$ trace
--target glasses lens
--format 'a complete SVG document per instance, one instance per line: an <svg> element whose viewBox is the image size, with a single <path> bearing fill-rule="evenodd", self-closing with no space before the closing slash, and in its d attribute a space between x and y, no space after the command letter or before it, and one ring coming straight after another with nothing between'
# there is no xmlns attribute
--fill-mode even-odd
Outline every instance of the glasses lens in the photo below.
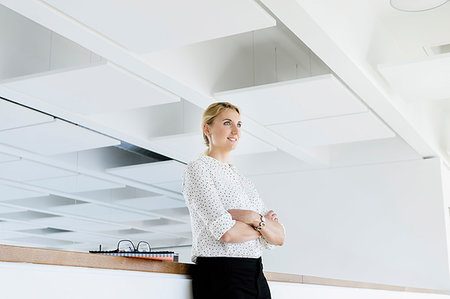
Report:
<svg viewBox="0 0 450 299"><path fill-rule="evenodd" d="M134 252L134 246L132 242L128 240L123 240L119 242L118 246L118 250L122 252Z"/></svg>
<svg viewBox="0 0 450 299"><path fill-rule="evenodd" d="M150 252L150 247L149 243L146 242L146 241L143 241L139 242L139 243L137 247L137 251L142 252Z"/></svg>

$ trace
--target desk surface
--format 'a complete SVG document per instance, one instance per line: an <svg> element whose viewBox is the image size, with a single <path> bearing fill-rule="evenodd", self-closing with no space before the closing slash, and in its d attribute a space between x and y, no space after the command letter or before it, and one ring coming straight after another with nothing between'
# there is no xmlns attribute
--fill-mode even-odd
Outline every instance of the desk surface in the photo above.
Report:
<svg viewBox="0 0 450 299"><path fill-rule="evenodd" d="M124 270L176 274L189 274L191 264L147 260L143 259L100 255L87 253L35 248L4 245L0 245L0 261L7 262L15 262L78 267ZM332 286L371 289L397 291L429 293L450 295L450 291L424 289L371 283L342 280L310 276L270 272L265 272L265 276L271 281Z"/></svg>

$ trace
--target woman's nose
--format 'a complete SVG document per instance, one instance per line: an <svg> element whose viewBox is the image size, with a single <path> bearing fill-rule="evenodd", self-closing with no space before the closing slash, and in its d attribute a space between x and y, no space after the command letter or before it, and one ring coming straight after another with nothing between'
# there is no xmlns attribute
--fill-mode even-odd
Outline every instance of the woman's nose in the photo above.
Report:
<svg viewBox="0 0 450 299"><path fill-rule="evenodd" d="M239 132L239 128L235 125L233 125L232 128L232 132L233 134L237 134Z"/></svg>

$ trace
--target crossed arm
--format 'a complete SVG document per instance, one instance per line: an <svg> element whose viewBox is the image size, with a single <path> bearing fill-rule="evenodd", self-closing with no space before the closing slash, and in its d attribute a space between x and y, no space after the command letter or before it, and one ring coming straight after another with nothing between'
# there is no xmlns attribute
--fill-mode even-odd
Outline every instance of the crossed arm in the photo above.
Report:
<svg viewBox="0 0 450 299"><path fill-rule="evenodd" d="M284 242L284 229L278 221L278 217L276 213L271 210L265 215L266 223L259 233L251 226L258 226L260 222L260 215L254 211L250 210L232 209L227 211L232 215L233 220L236 220L235 225L224 234L221 238L222 241L230 243L238 243L256 239L261 235L263 236L266 241L272 244L281 246Z"/></svg>

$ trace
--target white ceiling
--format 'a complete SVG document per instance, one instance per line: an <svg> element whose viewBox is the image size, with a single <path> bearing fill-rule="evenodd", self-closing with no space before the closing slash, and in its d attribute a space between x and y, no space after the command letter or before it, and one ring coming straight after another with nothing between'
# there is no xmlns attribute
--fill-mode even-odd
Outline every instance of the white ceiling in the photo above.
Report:
<svg viewBox="0 0 450 299"><path fill-rule="evenodd" d="M102 62L80 67L71 67L17 78L0 82L3 86L21 93L35 97L41 100L74 112L86 115L102 113L108 113L149 106L176 102L180 100L177 96L114 65L108 62Z"/></svg>
<svg viewBox="0 0 450 299"><path fill-rule="evenodd" d="M333 74L325 74L327 75L315 76L299 79L279 82L236 90L219 92L214 94L215 98L219 100L229 101L239 106L250 117L260 123L267 125L322 118L333 116L358 113L368 111L367 107L344 85Z"/></svg>
<svg viewBox="0 0 450 299"><path fill-rule="evenodd" d="M147 52L174 47L259 29L275 25L275 20L253 1L249 0L231 0L226 2L214 0L197 0L188 2L178 1L139 1L135 0L124 2L118 2L112 3L106 0L69 2L56 0L44 0L49 4L103 35L138 53ZM85 7L91 8L86 11Z"/></svg>
<svg viewBox="0 0 450 299"><path fill-rule="evenodd" d="M242 143L231 161L246 175L256 175L399 161L436 155L449 162L450 139L444 113L431 113L448 104L447 53L427 58L423 48L450 42L449 33L436 24L448 24L449 4L438 11L412 15L402 14L376 0L369 1L367 5L355 0L348 3L354 9L346 11L337 1L312 1L263 0L270 14L253 1L190 1L108 3L102 0L70 2L53 0L20 2L0 0L0 29L14 22L21 34L1 34L0 61L6 68L0 72L0 96L24 106L0 100L0 238L3 243L86 251L97 247L99 243L113 248L120 238L150 240L153 247L190 245L189 215L181 193L181 176L186 163L204 150L199 120L202 109L215 100L227 100L241 106L243 125ZM123 149L115 148L122 141L173 159L159 162ZM435 109L423 109L410 105L410 101L423 101ZM437 130L442 139L429 138ZM85 2L91 9L82 9Z"/></svg>

